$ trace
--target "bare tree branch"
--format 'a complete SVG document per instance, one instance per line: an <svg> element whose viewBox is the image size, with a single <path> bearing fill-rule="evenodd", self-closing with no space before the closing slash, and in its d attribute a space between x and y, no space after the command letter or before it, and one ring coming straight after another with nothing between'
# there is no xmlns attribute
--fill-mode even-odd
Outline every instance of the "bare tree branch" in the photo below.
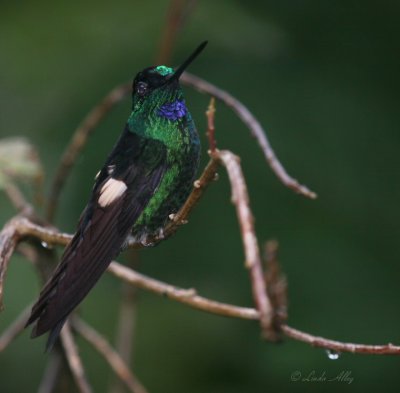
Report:
<svg viewBox="0 0 400 393"><path fill-rule="evenodd" d="M206 115L207 119L207 134L209 142L210 155L224 166L227 170L232 192L232 203L235 205L242 238L245 256L245 266L249 269L251 280L254 300L257 308L260 313L260 319L263 336L267 339L273 341L277 341L279 337L277 328L274 323L275 319L275 310L269 298L262 268L258 242L254 227L254 219L250 207L249 198L246 183L241 169L239 157L226 150L220 151L216 149L215 130L215 101L212 96Z"/></svg>
<svg viewBox="0 0 400 393"><path fill-rule="evenodd" d="M14 223L17 231L21 238L31 237L39 239L43 242L50 246L57 245L61 245L65 246L69 243L73 236L74 235L59 232L55 227L44 227L40 225L34 223L27 218L21 216Z"/></svg>
<svg viewBox="0 0 400 393"><path fill-rule="evenodd" d="M114 261L107 270L117 277L138 287L169 298L201 310L214 314L249 320L259 320L260 314L256 309L240 307L218 302L199 296L194 289L182 289L145 276L121 265ZM396 346L392 344L382 345L369 345L340 342L309 334L293 328L285 324L279 327L282 333L295 340L304 342L310 345L341 352L348 352L364 354L373 354L378 355L391 354L400 355L400 346Z"/></svg>
<svg viewBox="0 0 400 393"><path fill-rule="evenodd" d="M183 84L190 86L203 93L209 94L220 100L230 107L247 127L260 146L269 165L278 178L284 185L298 193L314 200L317 195L288 174L283 166L278 159L269 142L264 129L255 117L244 104L227 92L208 82L194 75L184 72L180 79Z"/></svg>
<svg viewBox="0 0 400 393"><path fill-rule="evenodd" d="M53 351L51 354L51 358L48 362L38 389L38 393L52 393L56 387L63 364L63 360L59 351Z"/></svg>
<svg viewBox="0 0 400 393"><path fill-rule="evenodd" d="M266 242L264 252L264 259L266 267L265 270L265 280L267 288L267 292L275 313L273 323L277 330L287 319L287 281L285 276L281 271L280 265L277 258L278 248L278 242L275 240L270 240Z"/></svg>
<svg viewBox="0 0 400 393"><path fill-rule="evenodd" d="M108 271L117 277L138 287L158 294L191 306L191 307L225 316L256 320L259 318L259 314L256 310L248 308L234 306L207 299L198 295L194 289L180 289L136 272L116 262L112 262L108 269Z"/></svg>
<svg viewBox="0 0 400 393"><path fill-rule="evenodd" d="M16 217L7 222L4 227L0 233L0 312L3 308L3 298L4 282L9 262L12 255L18 243L18 234L16 230L16 223L19 217Z"/></svg>
<svg viewBox="0 0 400 393"><path fill-rule="evenodd" d="M74 317L71 323L73 328L86 340L103 356L115 373L133 393L147 393L147 391L144 387L131 372L121 357L112 347L105 338L81 319Z"/></svg>
<svg viewBox="0 0 400 393"><path fill-rule="evenodd" d="M275 312L268 297L266 285L262 268L259 247L254 227L254 219L249 204L249 198L247 188L241 168L238 157L226 150L221 151L217 151L212 155L224 165L228 173L232 192L232 203L235 205L240 227L245 257L245 266L249 269L252 285L253 295L257 308L260 313L260 319L263 335L268 339L274 341L278 340L278 335L273 325L274 316Z"/></svg>
<svg viewBox="0 0 400 393"><path fill-rule="evenodd" d="M214 153L216 149L217 143L216 145L215 134L215 114L216 110L215 105L215 98L211 96L210 102L208 108L206 112L207 124L207 130L206 134L208 139L209 145L209 149L211 153Z"/></svg>
<svg viewBox="0 0 400 393"><path fill-rule="evenodd" d="M92 393L92 389L86 377L84 369L78 351L78 349L72 334L68 321L64 326L61 332L60 336L62 344L67 360L70 369L74 380L77 386L80 393Z"/></svg>
<svg viewBox="0 0 400 393"><path fill-rule="evenodd" d="M132 369L132 350L134 346L136 325L138 294L137 288L123 281L120 291L120 301L119 312L116 330L115 349L128 368ZM132 249L127 251L127 258L129 266L133 269L137 268L139 264L139 251ZM109 389L110 393L122 393L126 391L125 387L119 378L115 378L112 382Z"/></svg>
<svg viewBox="0 0 400 393"><path fill-rule="evenodd" d="M219 315L250 320L258 320L260 316L259 312L255 309L235 306L211 300L197 295L195 289L181 289L146 276L136 272L113 261L108 270L115 276L140 288L169 298L207 312ZM287 325L283 324L279 328L286 336L311 345L342 352L348 352L364 354L374 354L378 355L391 354L400 355L400 346L396 346L392 344L382 345L369 345L348 343L336 341L313 335L295 329ZM38 230L34 232L34 236L41 240L47 240L52 244L64 244L65 240L58 232L46 229L43 231ZM4 245L9 244L9 238L0 243L0 255L4 254ZM24 218L19 225L22 226L30 220ZM14 231L10 231L10 237L14 236ZM21 232L31 232L29 230ZM9 248L6 253L10 252ZM44 234L43 238L40 237Z"/></svg>
<svg viewBox="0 0 400 393"><path fill-rule="evenodd" d="M17 211L23 211L27 209L31 209L29 204L20 190L15 184L11 182L7 182L4 186L4 190L9 199Z"/></svg>
<svg viewBox="0 0 400 393"><path fill-rule="evenodd" d="M7 329L1 334L0 339L0 352L4 351L12 341L16 339L16 338L23 330L27 320L30 314L31 309L31 305L22 311L19 315Z"/></svg>
<svg viewBox="0 0 400 393"><path fill-rule="evenodd" d="M167 15L166 22L161 36L160 47L156 60L156 64L168 64L170 61L171 53L179 31L181 31L195 7L197 0L171 0Z"/></svg>
<svg viewBox="0 0 400 393"><path fill-rule="evenodd" d="M140 288L154 292L202 310L220 315L246 319L258 320L260 315L257 310L250 308L239 307L213 301L197 295L195 290L183 290L175 287L147 277L114 262L109 266L109 271L121 279L135 285ZM6 224L0 235L0 276L3 280L5 273L4 269L7 265L9 259L18 241L24 236L32 236L50 244L60 244L65 245L69 239L69 235L61 234L55 230L50 228L43 228L38 225L32 223L26 218L18 216ZM305 342L311 345L343 352L350 352L368 354L400 354L400 347L391 344L385 345L368 345L348 343L344 343L323 338L299 331L287 325L281 325L280 330L287 336L297 340ZM0 281L1 286L4 281ZM0 286L0 294L2 289Z"/></svg>
<svg viewBox="0 0 400 393"><path fill-rule="evenodd" d="M287 325L282 325L281 330L286 336L298 341L306 343L312 346L340 352L346 352L372 355L370 354L379 355L400 355L400 346L396 346L390 343L383 345L370 345L342 342L333 340L322 337L309 334L293 328Z"/></svg>

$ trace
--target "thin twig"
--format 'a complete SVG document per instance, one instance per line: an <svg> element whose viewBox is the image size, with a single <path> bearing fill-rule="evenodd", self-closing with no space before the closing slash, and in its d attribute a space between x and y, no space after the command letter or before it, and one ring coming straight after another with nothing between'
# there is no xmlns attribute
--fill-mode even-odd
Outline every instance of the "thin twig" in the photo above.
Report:
<svg viewBox="0 0 400 393"><path fill-rule="evenodd" d="M215 130L215 118L214 120L216 110L215 105L215 98L211 96L210 102L208 108L206 112L207 124L207 130L206 135L208 139L209 145L209 149L211 153L214 153L216 149Z"/></svg>
<svg viewBox="0 0 400 393"><path fill-rule="evenodd" d="M61 245L66 246L72 239L73 235L65 233L58 232L58 230L53 227L44 227L40 225L34 223L27 218L20 216L17 221L14 222L16 229L21 238L27 237L31 237L39 239L43 242L50 246L57 245Z"/></svg>
<svg viewBox="0 0 400 393"><path fill-rule="evenodd" d="M169 64L172 50L178 34L182 29L193 11L197 2L196 0L171 0L163 32L161 35L160 47L155 64Z"/></svg>
<svg viewBox="0 0 400 393"><path fill-rule="evenodd" d="M115 349L128 368L132 370L132 350L134 345L137 311L138 294L137 288L123 281L120 291L120 299L119 312L116 330ZM139 251L137 250L131 249L127 251L128 266L135 270L139 264ZM109 388L110 393L121 393L125 392L125 388L120 379L114 378Z"/></svg>
<svg viewBox="0 0 400 393"><path fill-rule="evenodd" d="M136 307L137 293L136 288L123 283L121 290L120 308L116 342L116 349L128 366L131 364L132 347L135 328L136 312Z"/></svg>
<svg viewBox="0 0 400 393"><path fill-rule="evenodd" d="M38 393L52 393L54 390L59 379L59 376L62 368L63 362L61 355L58 351L52 351L51 356L48 362L38 389Z"/></svg>
<svg viewBox="0 0 400 393"><path fill-rule="evenodd" d="M265 269L265 280L267 288L267 292L273 306L274 312L274 325L278 331L280 326L287 321L287 281L285 275L282 273L279 262L277 257L279 244L276 240L270 240L265 243L264 253Z"/></svg>
<svg viewBox="0 0 400 393"><path fill-rule="evenodd" d="M0 233L0 312L3 308L3 298L4 282L6 275L7 270L10 259L18 243L19 237L16 228L16 224L19 217L17 216L9 221L5 225Z"/></svg>
<svg viewBox="0 0 400 393"><path fill-rule="evenodd" d="M78 388L80 393L92 393L92 389L88 381L79 355L77 346L74 339L68 321L64 326L61 332L60 336L62 344L67 360L70 369L74 380Z"/></svg>
<svg viewBox="0 0 400 393"><path fill-rule="evenodd" d="M8 346L23 330L25 326L28 317L29 317L31 310L31 305L23 310L7 329L1 334L0 339L0 352L4 351Z"/></svg>
<svg viewBox="0 0 400 393"><path fill-rule="evenodd" d="M278 159L269 142L265 132L259 121L255 117L244 104L227 92L208 82L194 75L184 72L179 80L184 84L192 87L200 92L209 94L220 100L233 110L234 112L242 121L247 127L260 146L269 165L278 178L284 185L298 193L314 200L317 195L306 187L290 176Z"/></svg>
<svg viewBox="0 0 400 393"><path fill-rule="evenodd" d="M115 373L125 384L132 393L146 393L147 391L144 387L132 373L126 365L121 357L112 347L104 337L82 320L74 317L71 323L73 328L86 340L103 356Z"/></svg>
<svg viewBox="0 0 400 393"><path fill-rule="evenodd" d="M260 313L260 319L263 336L268 339L274 341L278 340L278 335L273 323L274 319L275 311L267 294L267 290L261 263L259 247L254 227L254 219L250 209L248 192L240 164L240 159L232 153L226 150L220 151L217 150L213 156L220 161L225 167L227 171L231 186L232 194L232 203L235 205L240 227L245 256L245 266L249 269L252 285L253 295L257 308Z"/></svg>
<svg viewBox="0 0 400 393"><path fill-rule="evenodd" d="M224 316L255 320L259 319L259 315L258 311L250 308L240 307L229 305L219 302L207 299L198 295L194 289L181 289L146 276L132 270L116 262L112 262L108 269L108 271L120 279L138 287L158 294L180 302L189 305L194 308Z"/></svg>
<svg viewBox="0 0 400 393"><path fill-rule="evenodd" d="M104 97L102 101L91 110L78 127L73 134L73 138L65 150L62 157L53 180L49 197L46 216L49 221L53 221L60 194L71 169L75 163L78 156L87 142L88 138L95 128L110 110L119 102L126 97L131 90L131 84L123 84L114 88Z"/></svg>
<svg viewBox="0 0 400 393"><path fill-rule="evenodd" d="M346 352L362 354L387 355L400 355L400 346L396 346L390 343L386 345L370 345L342 342L333 340L322 337L309 334L293 328L287 325L282 325L281 330L286 336L298 341L306 343L312 346L331 350L339 352Z"/></svg>
<svg viewBox="0 0 400 393"><path fill-rule="evenodd" d="M39 256L35 247L27 243L19 243L17 248L16 251L24 257L33 264L39 263L38 262Z"/></svg>
<svg viewBox="0 0 400 393"><path fill-rule="evenodd" d="M20 190L14 183L10 182L6 182L4 186L4 190L9 199L17 211L21 212L31 207Z"/></svg>
<svg viewBox="0 0 400 393"><path fill-rule="evenodd" d="M197 295L195 290L191 289L184 289L167 284L134 271L114 261L109 267L108 271L117 277L140 288L185 304L191 307L199 309L213 314L248 320L259 320L260 316L259 312L253 308L246 308L218 302ZM293 328L283 323L279 328L283 334L295 340L301 341L311 345L342 352L347 352L376 355L383 355L387 354L400 355L400 346L396 346L391 344L383 345L372 345L356 344L336 341L309 334Z"/></svg>

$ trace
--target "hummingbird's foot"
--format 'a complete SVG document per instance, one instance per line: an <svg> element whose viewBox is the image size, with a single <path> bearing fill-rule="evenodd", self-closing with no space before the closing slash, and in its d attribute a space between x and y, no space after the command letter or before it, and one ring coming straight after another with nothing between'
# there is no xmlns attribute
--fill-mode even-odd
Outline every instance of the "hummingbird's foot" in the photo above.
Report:
<svg viewBox="0 0 400 393"><path fill-rule="evenodd" d="M157 237L161 240L163 240L165 237L164 229L162 228L161 227L158 231Z"/></svg>

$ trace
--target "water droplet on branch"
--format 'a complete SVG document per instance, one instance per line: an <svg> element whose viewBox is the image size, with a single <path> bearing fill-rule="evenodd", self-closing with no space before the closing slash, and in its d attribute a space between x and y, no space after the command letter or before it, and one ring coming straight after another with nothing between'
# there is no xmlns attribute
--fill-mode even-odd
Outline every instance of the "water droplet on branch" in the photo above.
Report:
<svg viewBox="0 0 400 393"><path fill-rule="evenodd" d="M327 355L330 360L335 360L339 359L340 355L340 353L336 351L329 349L327 349L326 352Z"/></svg>
<svg viewBox="0 0 400 393"><path fill-rule="evenodd" d="M41 242L42 247L48 249L52 249L52 246L47 243L48 242L42 241Z"/></svg>

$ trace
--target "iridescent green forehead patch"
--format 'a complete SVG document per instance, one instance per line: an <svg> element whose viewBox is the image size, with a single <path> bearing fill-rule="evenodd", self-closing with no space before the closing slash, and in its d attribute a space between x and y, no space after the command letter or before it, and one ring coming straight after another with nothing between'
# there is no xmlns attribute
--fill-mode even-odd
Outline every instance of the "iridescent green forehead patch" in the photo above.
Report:
<svg viewBox="0 0 400 393"><path fill-rule="evenodd" d="M154 70L159 74L163 76L166 76L174 73L174 70L172 68L162 65L157 67Z"/></svg>

